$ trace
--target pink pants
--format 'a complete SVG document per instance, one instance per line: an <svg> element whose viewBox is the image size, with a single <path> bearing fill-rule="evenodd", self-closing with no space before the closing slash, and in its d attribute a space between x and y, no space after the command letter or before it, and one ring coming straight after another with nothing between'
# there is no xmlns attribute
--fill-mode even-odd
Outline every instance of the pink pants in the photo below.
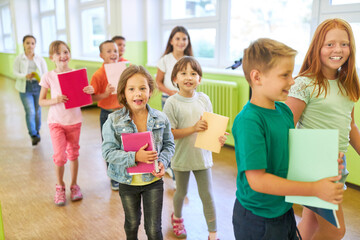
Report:
<svg viewBox="0 0 360 240"><path fill-rule="evenodd" d="M73 125L64 125L56 123L50 123L49 126L50 134L54 152L53 159L54 163L58 166L64 166L67 160L73 161L78 159L80 146L79 145L80 132L81 128L81 122Z"/></svg>

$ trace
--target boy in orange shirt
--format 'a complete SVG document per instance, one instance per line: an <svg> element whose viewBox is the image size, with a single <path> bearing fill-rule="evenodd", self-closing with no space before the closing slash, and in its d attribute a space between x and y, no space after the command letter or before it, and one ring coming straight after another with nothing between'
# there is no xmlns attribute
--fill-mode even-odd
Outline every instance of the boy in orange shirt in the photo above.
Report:
<svg viewBox="0 0 360 240"><path fill-rule="evenodd" d="M89 88L93 88L92 100L97 102L98 108L99 106L101 110L100 115L100 122L101 132L103 125L107 119L109 114L123 107L119 105L116 94L112 94L115 90L115 86L113 86L108 82L104 66L104 64L112 63L116 63L119 57L118 52L118 48L114 41L108 40L101 43L99 47L100 51L100 56L104 61L101 67L93 74ZM111 179L111 188L114 190L118 190L119 184Z"/></svg>

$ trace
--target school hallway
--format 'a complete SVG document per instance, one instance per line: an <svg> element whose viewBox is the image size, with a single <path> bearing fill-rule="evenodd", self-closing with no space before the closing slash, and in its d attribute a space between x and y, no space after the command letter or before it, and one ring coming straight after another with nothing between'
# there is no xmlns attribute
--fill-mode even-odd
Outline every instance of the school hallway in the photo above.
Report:
<svg viewBox="0 0 360 240"><path fill-rule="evenodd" d="M124 220L124 215L120 199L117 191L112 191L110 187L110 181L106 174L106 165L101 155L101 141L99 121L100 110L96 107L87 107L82 109L83 121L81 132L78 183L82 190L84 197L82 201L70 202L70 173L69 164L66 164L64 180L66 184L67 204L63 207L57 207L53 202L56 178L52 158L52 147L48 127L46 123L48 108L44 107L42 113L41 142L36 146L31 146L31 140L27 133L24 110L18 93L14 87L15 81L0 75L0 199L5 236L6 240L22 239L71 239L98 240L126 239L123 228ZM232 225L232 211L235 198L236 180L236 167L234 147L224 147L220 154L214 154L213 179L213 186L218 222L218 237L222 240L234 240ZM194 177L191 175L188 194L183 209L183 215L188 236L187 240L206 240L208 235L206 224L202 211L202 207ZM350 186L344 195L343 205L347 231L344 239L351 240L360 240L360 187ZM174 192L172 181L167 174L164 179L164 198L162 223L164 239L177 239L173 236L170 220L170 216L173 210L172 199ZM147 239L142 223L139 230L139 240ZM301 212L301 207L295 206L295 211L298 217Z"/></svg>

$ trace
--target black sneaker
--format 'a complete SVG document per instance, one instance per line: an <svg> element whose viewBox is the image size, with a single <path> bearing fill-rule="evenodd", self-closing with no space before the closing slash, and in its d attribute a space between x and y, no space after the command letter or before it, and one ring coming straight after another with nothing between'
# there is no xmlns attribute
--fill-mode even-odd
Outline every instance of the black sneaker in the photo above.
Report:
<svg viewBox="0 0 360 240"><path fill-rule="evenodd" d="M41 140L40 137L34 136L30 137L32 138L32 144L33 146L37 145L40 141Z"/></svg>
<svg viewBox="0 0 360 240"><path fill-rule="evenodd" d="M113 180L111 180L111 189L115 191L118 191L119 189L119 183Z"/></svg>

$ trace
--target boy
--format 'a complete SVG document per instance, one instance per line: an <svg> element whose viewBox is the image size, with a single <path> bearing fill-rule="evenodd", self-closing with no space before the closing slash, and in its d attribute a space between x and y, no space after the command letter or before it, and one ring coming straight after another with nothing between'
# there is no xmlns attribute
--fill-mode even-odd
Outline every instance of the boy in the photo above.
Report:
<svg viewBox="0 0 360 240"><path fill-rule="evenodd" d="M128 60L124 58L123 57L123 56L125 52L126 45L126 41L125 37L121 36L114 36L112 39L116 44L118 48L119 57L118 62L128 62Z"/></svg>
<svg viewBox="0 0 360 240"><path fill-rule="evenodd" d="M283 103L278 101L286 100L290 87L295 83L292 76L296 51L282 43L269 39L259 39L244 50L243 67L245 77L252 89L252 97L235 119L232 130L235 140L235 151L238 170L236 198L233 213L233 221L234 233L237 240L242 239L298 239L295 218L291 203L284 202L284 195L315 196L338 205L342 201L343 193L343 184L335 183L341 176L327 178L314 182L299 182L287 180L288 164L288 133L290 128L294 128L292 111Z"/></svg>
<svg viewBox="0 0 360 240"><path fill-rule="evenodd" d="M94 74L91 79L91 85L94 89L94 93L91 100L99 102L96 104L101 108L100 117L100 122L101 132L103 125L107 119L109 114L121 108L118 102L116 94L110 94L115 91L115 87L108 83L104 67L104 64L112 63L116 63L118 60L118 50L117 46L113 40L107 40L100 44L99 48L100 52L100 56L104 61L102 65ZM119 184L113 180L111 180L111 188L116 191L119 187Z"/></svg>

